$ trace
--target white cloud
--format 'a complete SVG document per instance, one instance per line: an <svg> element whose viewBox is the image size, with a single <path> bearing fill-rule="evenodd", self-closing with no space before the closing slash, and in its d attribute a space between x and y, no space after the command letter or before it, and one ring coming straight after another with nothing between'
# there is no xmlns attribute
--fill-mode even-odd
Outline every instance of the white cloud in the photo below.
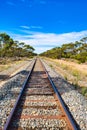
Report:
<svg viewBox="0 0 87 130"><path fill-rule="evenodd" d="M59 34L51 33L35 32L28 31L24 30L25 34L26 35L19 35L15 34L15 35L10 34L14 39L19 41L22 42L22 41L26 43L27 44L29 44L34 47L36 51L34 52L40 53L47 50L57 46L61 46L63 44L76 41L77 40L79 40L84 37L87 36L87 30L79 32L74 32Z"/></svg>
<svg viewBox="0 0 87 130"><path fill-rule="evenodd" d="M35 47L36 50L39 50L35 52L39 54L40 52L44 52L44 50L49 50L53 47Z"/></svg>
<svg viewBox="0 0 87 130"><path fill-rule="evenodd" d="M26 29L30 29L30 27L28 26L20 26L21 28Z"/></svg>
<svg viewBox="0 0 87 130"><path fill-rule="evenodd" d="M42 26L31 26L31 28L42 29Z"/></svg>
<svg viewBox="0 0 87 130"><path fill-rule="evenodd" d="M19 27L23 28L21 29L42 29L42 26L28 26L24 25ZM22 31L26 31L28 30L24 30ZM27 33L28 33L28 32L27 31Z"/></svg>

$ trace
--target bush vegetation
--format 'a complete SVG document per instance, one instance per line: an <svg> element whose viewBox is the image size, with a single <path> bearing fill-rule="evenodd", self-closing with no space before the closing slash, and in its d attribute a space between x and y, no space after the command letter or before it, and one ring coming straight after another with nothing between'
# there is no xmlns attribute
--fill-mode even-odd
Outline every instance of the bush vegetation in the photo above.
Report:
<svg viewBox="0 0 87 130"><path fill-rule="evenodd" d="M34 52L35 49L31 46L24 43L25 42L14 41L8 34L4 33L0 33L0 58L11 57L29 57L29 58L36 55Z"/></svg>
<svg viewBox="0 0 87 130"><path fill-rule="evenodd" d="M83 63L87 61L87 37L82 38L80 41L77 41L73 43L72 41L72 43L64 44L60 47L56 47L50 50L47 50L47 51L40 54L42 56L46 56L46 57L59 59L64 58L68 58L75 59L79 61L79 63Z"/></svg>

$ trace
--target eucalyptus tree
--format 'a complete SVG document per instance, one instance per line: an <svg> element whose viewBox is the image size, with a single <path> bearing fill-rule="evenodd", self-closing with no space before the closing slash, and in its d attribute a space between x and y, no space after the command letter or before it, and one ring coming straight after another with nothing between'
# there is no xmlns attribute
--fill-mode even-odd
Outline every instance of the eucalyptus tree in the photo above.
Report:
<svg viewBox="0 0 87 130"><path fill-rule="evenodd" d="M4 33L0 33L0 43L1 53L1 57L5 56L8 52L10 48L14 42L12 38L10 38L10 36L8 34Z"/></svg>
<svg viewBox="0 0 87 130"><path fill-rule="evenodd" d="M80 40L80 41L84 43L87 43L87 37L85 37Z"/></svg>

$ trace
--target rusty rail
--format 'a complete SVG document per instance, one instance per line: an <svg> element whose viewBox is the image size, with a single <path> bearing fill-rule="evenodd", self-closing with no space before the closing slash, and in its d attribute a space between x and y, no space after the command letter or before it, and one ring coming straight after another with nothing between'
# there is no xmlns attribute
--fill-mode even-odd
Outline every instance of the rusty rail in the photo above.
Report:
<svg viewBox="0 0 87 130"><path fill-rule="evenodd" d="M24 83L23 84L22 89L20 93L14 106L7 120L3 130L7 130L11 121L13 115L17 107L19 101L25 88L29 78L30 78L32 72L36 62L36 58L33 64L32 68L27 77ZM32 60L32 62L33 62L33 61Z"/></svg>
<svg viewBox="0 0 87 130"><path fill-rule="evenodd" d="M58 90L52 80L49 74L48 73L48 72L45 67L41 59L40 60L42 65L47 75L51 85L54 91L55 92L58 99L59 100L62 107L63 111L65 114L69 124L71 126L72 130L78 130L78 129L70 113L67 109L63 100Z"/></svg>
<svg viewBox="0 0 87 130"><path fill-rule="evenodd" d="M55 93L56 97L56 98L59 102L61 105L62 110L65 115L66 118L69 126L70 128L70 130L78 130L76 125L72 118L72 117L68 111L61 96L58 91L52 80L47 71L44 65L41 60L40 58L41 63L46 74L53 89ZM11 112L9 118L8 118L4 128L3 130L7 130L9 127L10 123L12 119L13 114L14 114L17 107L19 101L23 93L27 83L30 77L35 65L36 61L36 58L33 64L33 66L27 77L27 78L22 87L22 89L19 95L14 107ZM48 118L62 118L60 116L56 117L51 117L49 116ZM34 118L34 116L29 116L33 118ZM47 118L47 117L44 116L44 118ZM36 119L37 117L38 116L35 117ZM38 117L39 118L42 116Z"/></svg>

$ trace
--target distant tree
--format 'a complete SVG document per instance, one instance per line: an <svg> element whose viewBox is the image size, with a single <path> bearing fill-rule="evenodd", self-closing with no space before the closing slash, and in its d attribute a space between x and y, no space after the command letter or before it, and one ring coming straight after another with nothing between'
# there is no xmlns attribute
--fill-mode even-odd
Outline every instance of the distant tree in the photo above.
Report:
<svg viewBox="0 0 87 130"><path fill-rule="evenodd" d="M87 41L87 37L85 37L80 40L80 41L86 43Z"/></svg>
<svg viewBox="0 0 87 130"><path fill-rule="evenodd" d="M28 51L29 52L33 52L35 50L32 46L28 45L24 45L24 49Z"/></svg>
<svg viewBox="0 0 87 130"><path fill-rule="evenodd" d="M24 42L20 42L19 45L22 49L23 48L25 44Z"/></svg>
<svg viewBox="0 0 87 130"><path fill-rule="evenodd" d="M74 46L75 44L75 48L78 48L82 46L82 42L80 41L75 41Z"/></svg>
<svg viewBox="0 0 87 130"><path fill-rule="evenodd" d="M6 43L8 40L9 42L10 36L8 34L4 33L0 33L0 41L3 41L1 42Z"/></svg>
<svg viewBox="0 0 87 130"><path fill-rule="evenodd" d="M86 62L87 60L87 45L86 40L87 42L87 37L86 37L84 38L83 38L79 41L75 41L74 43L72 42L67 44L63 44L61 47L57 47L50 50L47 50L47 51L40 54L42 56L44 56L52 58L58 58L56 59L63 58L72 58L76 59L81 63Z"/></svg>
<svg viewBox="0 0 87 130"><path fill-rule="evenodd" d="M28 57L32 55L33 55L34 48L32 46L28 45L27 45L23 42L15 41L11 38L10 37L8 34L4 33L0 33L0 56L2 57L6 57L4 56L9 57L15 57L28 56Z"/></svg>

